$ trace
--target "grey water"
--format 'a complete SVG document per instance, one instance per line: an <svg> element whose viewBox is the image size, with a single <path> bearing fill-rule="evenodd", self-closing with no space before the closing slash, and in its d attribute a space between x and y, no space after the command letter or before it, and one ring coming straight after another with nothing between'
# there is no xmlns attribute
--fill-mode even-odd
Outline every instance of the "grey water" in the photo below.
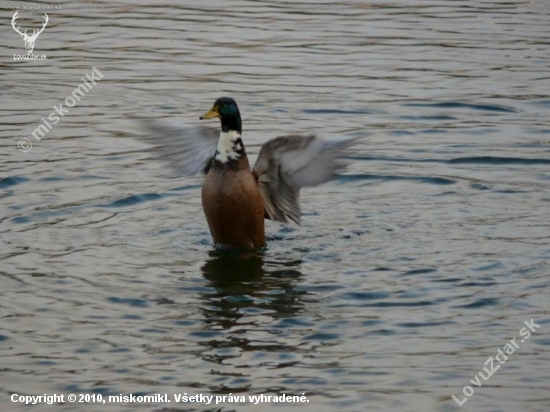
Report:
<svg viewBox="0 0 550 412"><path fill-rule="evenodd" d="M42 403L27 408L11 395L75 394L118 395L170 394L171 403L64 403L63 411L269 411L277 409L327 411L549 411L550 402L550 2L543 0L456 1L416 0L249 1L160 1L64 2L61 9L20 10L21 28L39 28L45 10L50 22L36 40L34 55L47 54L47 60L21 61L12 56L26 54L24 42L11 26L14 2L1 3L0 72L0 400L1 410L61 410L61 406ZM268 248L257 254L221 254L214 252L200 202L201 177L183 177L153 159L132 119L142 116L192 124L223 94L236 98L243 116L243 137L252 161L266 140L285 133L315 133L324 138L367 135L346 160L349 166L332 182L302 191L302 226L267 222ZM173 394L196 395L306 395L308 403L175 403ZM95 68L104 76L39 141L31 135ZM481 387L470 382L514 336L519 347ZM531 318L540 327L520 344L520 331ZM17 148L21 138L33 143L26 153Z"/></svg>

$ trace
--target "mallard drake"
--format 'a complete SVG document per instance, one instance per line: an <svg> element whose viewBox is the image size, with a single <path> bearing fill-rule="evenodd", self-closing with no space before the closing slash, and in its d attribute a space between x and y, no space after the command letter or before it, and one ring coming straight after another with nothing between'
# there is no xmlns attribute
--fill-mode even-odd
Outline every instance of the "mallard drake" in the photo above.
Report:
<svg viewBox="0 0 550 412"><path fill-rule="evenodd" d="M242 137L242 123L239 109L234 99L221 96L200 119L220 118L221 130L204 126L169 127L150 121L144 123L154 136L144 139L155 144L155 157L168 161L175 170L186 175L206 173L201 193L203 208L214 243L219 246L234 248L259 248L266 245L264 219L286 222L291 220L300 225L299 191L303 186L314 186L329 180L340 166L338 160L344 153L344 149L356 142L357 138L335 141L318 140L315 135L290 135L277 137L268 141L262 146L256 163L251 170Z"/></svg>

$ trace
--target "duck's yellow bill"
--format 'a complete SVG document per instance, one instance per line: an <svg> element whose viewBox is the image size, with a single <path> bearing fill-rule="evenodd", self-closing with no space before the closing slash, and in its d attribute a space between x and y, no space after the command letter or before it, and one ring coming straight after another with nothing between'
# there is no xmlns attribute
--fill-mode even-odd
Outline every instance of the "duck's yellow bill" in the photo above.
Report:
<svg viewBox="0 0 550 412"><path fill-rule="evenodd" d="M219 118L220 116L218 106L214 106L206 113L200 117L201 121L203 119L208 119Z"/></svg>

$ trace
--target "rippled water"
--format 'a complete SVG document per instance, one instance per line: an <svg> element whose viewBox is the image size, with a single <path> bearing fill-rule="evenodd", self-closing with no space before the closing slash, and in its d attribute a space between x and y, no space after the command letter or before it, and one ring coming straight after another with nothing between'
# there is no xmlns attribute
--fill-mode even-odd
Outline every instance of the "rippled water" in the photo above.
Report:
<svg viewBox="0 0 550 412"><path fill-rule="evenodd" d="M0 397L3 410L23 410L23 406L9 401L11 394L76 393L103 394L306 394L309 403L287 405L289 409L325 411L458 411L451 394L462 400L466 384L476 390L461 409L476 411L549 411L550 401L550 230L550 7L547 1L288 1L226 1L65 3L63 9L49 12L50 22L36 42L35 54L47 53L47 61L13 62L13 54L24 54L24 43L9 25L13 10L3 10L0 43ZM261 254L221 255L212 252L211 241L200 203L200 179L176 176L162 164L151 161L129 117L143 114L194 123L220 94L235 97L243 114L245 143L254 156L265 140L285 132L317 133L323 137L373 133L350 158L350 168L335 181L302 193L303 227L267 223L269 247ZM255 411L276 409L277 403L174 404L65 405L62 410ZM40 142L30 134L77 87L94 66L105 76ZM529 318L541 326L480 389L470 383L489 357L515 337ZM22 27L39 24L41 12L20 11ZM20 138L29 138L34 145L27 154L16 149ZM42 403L31 410L53 410Z"/></svg>

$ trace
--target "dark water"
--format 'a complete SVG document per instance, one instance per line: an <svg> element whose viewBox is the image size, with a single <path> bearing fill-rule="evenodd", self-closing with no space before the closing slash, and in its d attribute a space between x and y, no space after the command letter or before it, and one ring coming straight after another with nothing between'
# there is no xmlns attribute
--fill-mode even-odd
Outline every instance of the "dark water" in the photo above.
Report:
<svg viewBox="0 0 550 412"><path fill-rule="evenodd" d="M463 400L463 386L470 385L476 391L460 409L482 412L550 410L550 362L550 4L546 1L400 1L287 2L261 1L64 3L63 10L49 11L50 22L36 42L35 54L47 53L47 61L15 62L12 54L25 54L24 43L9 25L14 10L3 10L0 50L0 395L3 410L58 410L60 406L34 405L29 409L8 400L11 395L88 393L101 395L170 393L215 395L306 394L310 403L285 405L289 410L342 411L459 411L451 395ZM370 139L358 145L345 174L329 184L302 192L303 227L267 223L269 248L261 254L215 255L200 204L200 179L176 176L162 164L154 163L134 137L140 133L128 118L142 114L194 123L220 94L235 97L243 114L245 143L254 158L264 140L286 132L317 133L323 137L372 133ZM91 405L77 403L64 405L63 410L262 411L285 408L275 403L176 404L172 403ZM30 134L78 85L95 66L104 77L38 142ZM488 359L520 332L530 318L540 327L480 389L471 383ZM22 27L40 24L41 11L20 11ZM24 154L16 146L21 138L30 138L33 148Z"/></svg>

